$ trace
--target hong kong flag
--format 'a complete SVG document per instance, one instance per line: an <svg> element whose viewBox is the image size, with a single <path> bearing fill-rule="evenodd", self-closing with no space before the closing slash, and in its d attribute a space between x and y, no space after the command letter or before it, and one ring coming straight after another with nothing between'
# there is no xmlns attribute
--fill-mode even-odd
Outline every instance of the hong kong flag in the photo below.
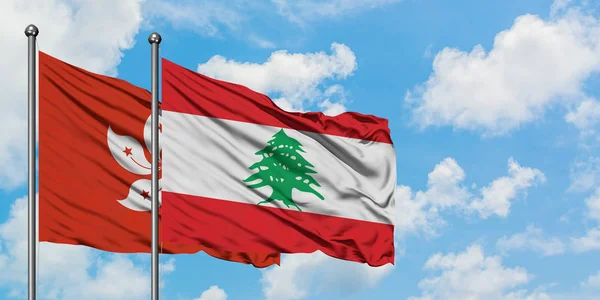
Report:
<svg viewBox="0 0 600 300"><path fill-rule="evenodd" d="M121 80L88 72L40 52L39 59L39 241L87 246L111 252L128 253L150 253L151 237L150 190L151 185L150 108L151 95L148 91ZM263 267L279 263L279 253L238 253L198 245L186 246L159 240L162 253L173 254L203 251L216 258ZM161 213L161 222L171 217ZM161 203L161 211L169 204Z"/></svg>

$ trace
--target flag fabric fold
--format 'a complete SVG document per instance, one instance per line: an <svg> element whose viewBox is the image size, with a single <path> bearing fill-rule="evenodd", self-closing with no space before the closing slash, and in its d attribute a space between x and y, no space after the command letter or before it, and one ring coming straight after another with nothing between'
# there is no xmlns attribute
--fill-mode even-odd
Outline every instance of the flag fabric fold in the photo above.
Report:
<svg viewBox="0 0 600 300"><path fill-rule="evenodd" d="M151 159L150 134L151 94L146 90L119 79L92 73L61 61L43 52L39 52L39 240L45 242L88 246L102 250L121 253L149 253L151 242L150 186L151 180L150 163ZM275 252L247 252L228 251L199 244L180 244L160 239L161 253L169 254L205 252L216 258L263 267L279 263L279 254ZM160 223L177 216L162 212L163 201L160 213Z"/></svg>
<svg viewBox="0 0 600 300"><path fill-rule="evenodd" d="M266 96L239 85L211 78L184 68L163 58L162 69L163 171L162 184L164 201L163 212L173 217L163 222L163 237L165 241L190 245L205 245L230 251L297 253L311 253L318 250L332 257L379 266L394 262L394 196L396 181L395 153L387 120L378 117L356 113L344 113L334 117L316 113L294 113L281 110Z"/></svg>

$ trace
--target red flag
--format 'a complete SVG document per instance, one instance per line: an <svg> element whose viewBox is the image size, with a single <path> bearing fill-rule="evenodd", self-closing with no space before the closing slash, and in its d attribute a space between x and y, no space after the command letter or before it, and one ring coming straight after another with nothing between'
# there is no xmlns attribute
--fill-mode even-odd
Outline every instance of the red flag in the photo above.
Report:
<svg viewBox="0 0 600 300"><path fill-rule="evenodd" d="M146 90L135 86L125 81L92 73L39 52L39 227L40 241L87 246L111 252L128 253L150 252L151 236L150 191L151 173L150 134L151 94ZM232 252L198 245L188 246L160 240L161 253L177 254L203 251L216 258L263 267L279 263L279 254L271 252L259 253ZM161 213L160 223L171 217Z"/></svg>
<svg viewBox="0 0 600 300"><path fill-rule="evenodd" d="M163 211L175 217L163 222L164 240L193 245L202 244L233 251L296 253L310 253L318 250L332 257L379 266L394 262L394 239L396 171L395 155L387 120L373 116L356 113L344 113L334 117L316 113L292 113L281 110L266 96L242 86L207 77L163 59L163 104L162 119L165 125L163 136L163 169L162 186L165 203Z"/></svg>

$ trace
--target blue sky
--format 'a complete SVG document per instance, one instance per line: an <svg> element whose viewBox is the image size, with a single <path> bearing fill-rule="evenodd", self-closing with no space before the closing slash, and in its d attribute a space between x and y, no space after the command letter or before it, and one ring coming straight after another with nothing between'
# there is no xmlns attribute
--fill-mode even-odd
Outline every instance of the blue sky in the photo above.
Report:
<svg viewBox="0 0 600 300"><path fill-rule="evenodd" d="M98 4L93 1L31 1L31 7L15 5L21 1L11 0L0 3L2 39L16 46L2 48L2 68L16 73L0 73L0 86L6 92L0 102L9 114L0 123L4 131L0 144L0 299L22 298L26 285L24 243L26 236L25 202L16 199L26 196L25 165L26 133L25 26L33 22L40 28L39 49L87 69L124 79L149 89L150 49L146 39L153 30L162 34L161 56L207 75L243 84L269 95L284 109L337 113L347 110L388 118L397 155L397 261L394 267L372 268L325 257L321 254L284 256L281 267L258 270L248 266L217 260L202 254L163 257L162 299L237 299L600 299L600 161L598 128L600 112L598 83L600 68L600 11L595 1L535 0L526 1L354 0L264 1L220 1L108 0ZM137 255L113 255L78 246L40 245L40 292L44 299L148 299L149 256Z"/></svg>

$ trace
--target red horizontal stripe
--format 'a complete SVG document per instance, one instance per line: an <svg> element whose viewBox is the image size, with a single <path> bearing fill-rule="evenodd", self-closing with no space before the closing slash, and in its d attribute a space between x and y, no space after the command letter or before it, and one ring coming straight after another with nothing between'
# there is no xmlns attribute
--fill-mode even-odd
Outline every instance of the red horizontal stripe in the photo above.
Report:
<svg viewBox="0 0 600 300"><path fill-rule="evenodd" d="M170 215L161 222L161 240L179 244L197 245L230 251L254 252L311 253L319 250L327 255L340 259L364 263L374 266L380 266L394 262L394 250L393 225L370 222L276 208L263 205L256 205L173 193L163 192L163 203L160 214Z"/></svg>
<svg viewBox="0 0 600 300"><path fill-rule="evenodd" d="M320 112L299 113L287 112L281 109L267 96L252 90L244 86L214 79L182 67L163 58L162 65L163 110L211 117L291 129L385 143L392 143L388 126L388 120L374 116L352 112L348 112L335 116L327 116Z"/></svg>

